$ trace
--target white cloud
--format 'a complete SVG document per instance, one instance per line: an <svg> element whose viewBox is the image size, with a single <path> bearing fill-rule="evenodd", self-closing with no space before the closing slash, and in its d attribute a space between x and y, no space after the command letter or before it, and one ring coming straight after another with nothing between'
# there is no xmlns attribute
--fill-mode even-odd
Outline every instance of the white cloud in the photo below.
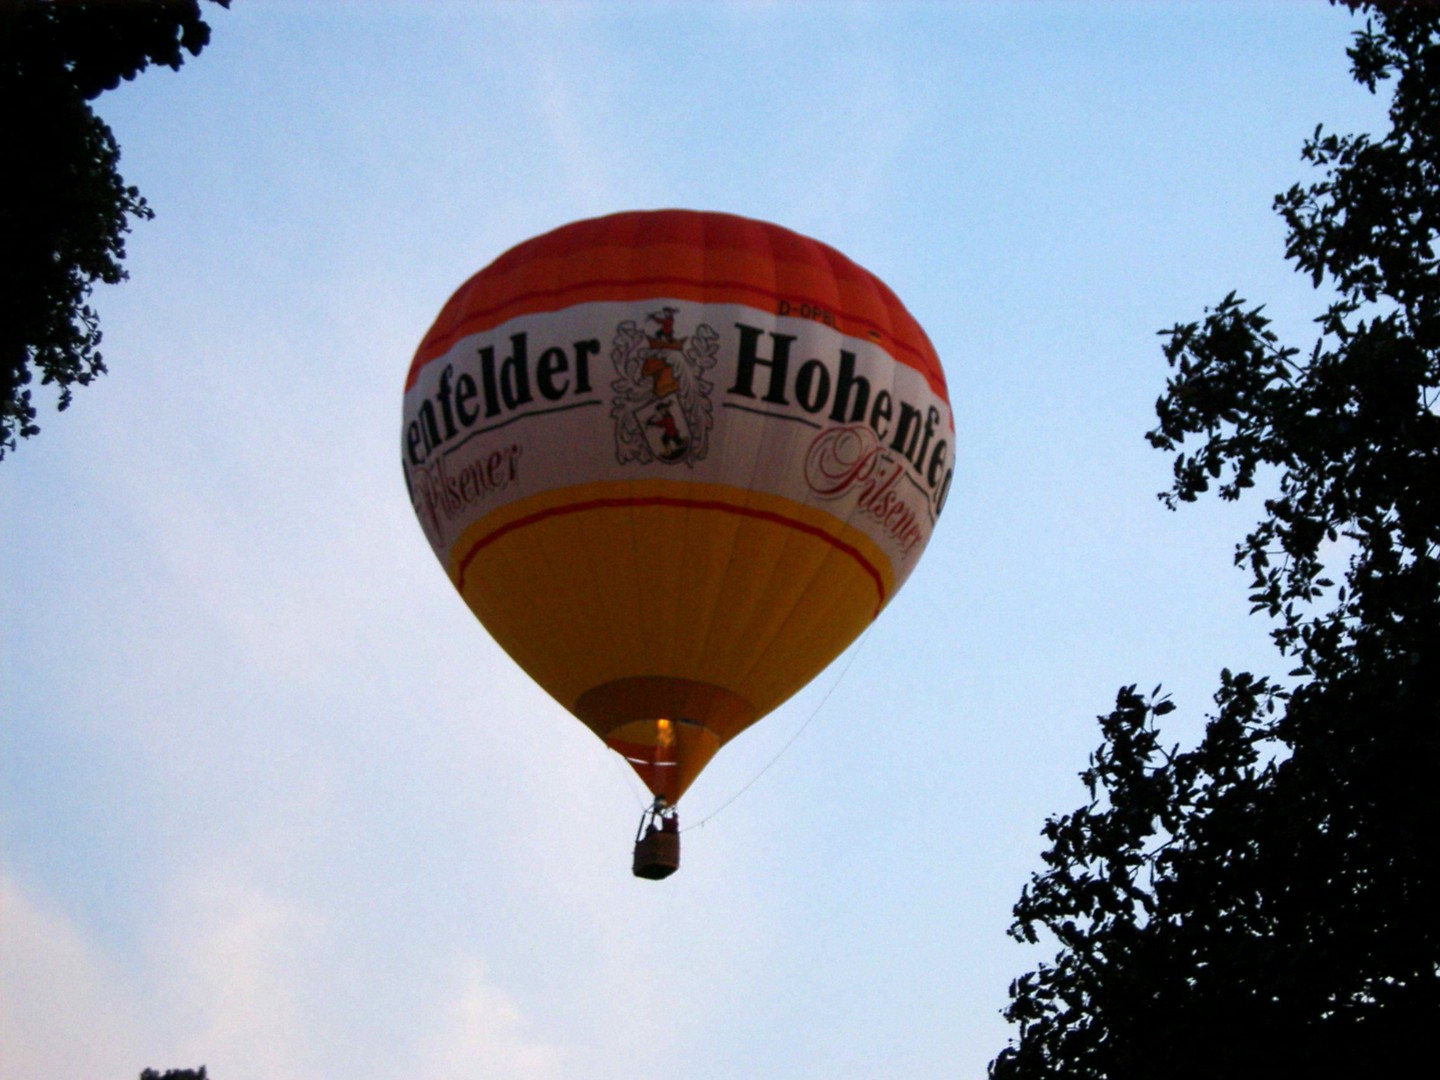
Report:
<svg viewBox="0 0 1440 1080"><path fill-rule="evenodd" d="M325 921L292 901L238 881L196 879L179 897L180 916L171 920L153 966L157 1012L170 1018L175 1062L207 1062L217 1077L284 1077L292 1080L328 1074L311 1061L314 1045L307 1027L310 1012L317 1004L306 993L325 939Z"/></svg>
<svg viewBox="0 0 1440 1080"><path fill-rule="evenodd" d="M0 1080L30 1080L35 1077L134 1077L145 1067L166 1068L208 1065L217 1078L282 1077L292 1080L327 1075L309 1065L314 1047L303 994L322 923L291 902L238 884L197 884L178 903L162 905L174 918L160 922L143 960L100 944L94 932L29 892L8 875L0 879L0 919L5 931L0 959L0 1044Z"/></svg>
<svg viewBox="0 0 1440 1080"><path fill-rule="evenodd" d="M0 1080L31 1080L36 1077L126 1076L125 1067L115 1073L116 1062L134 1061L137 1046L121 975L87 940L75 923L60 913L49 910L7 874L0 877L0 926L4 930L0 949L0 1031Z"/></svg>
<svg viewBox="0 0 1440 1080"><path fill-rule="evenodd" d="M477 1080L493 1077L505 1080L535 1080L576 1075L575 1070L564 1065L562 1049L537 1038L533 1026L507 994L485 981L483 969L477 960L467 961L430 1032L421 1039L413 1075L438 1078L462 1077Z"/></svg>

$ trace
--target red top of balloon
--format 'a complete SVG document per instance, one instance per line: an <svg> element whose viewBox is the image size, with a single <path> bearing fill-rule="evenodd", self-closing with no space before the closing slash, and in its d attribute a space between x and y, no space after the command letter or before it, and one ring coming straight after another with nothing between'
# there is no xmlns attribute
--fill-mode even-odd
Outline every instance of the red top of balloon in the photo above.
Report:
<svg viewBox="0 0 1440 1080"><path fill-rule="evenodd" d="M948 401L944 375L931 341L885 283L830 246L773 224L724 213L673 209L623 212L568 224L515 246L466 281L447 303L417 350L405 386L412 386L420 369L445 352L461 337L486 330L521 315L563 309L578 303L666 297L702 303L733 303L827 322L848 336L876 342L896 359L924 374L934 391Z"/></svg>

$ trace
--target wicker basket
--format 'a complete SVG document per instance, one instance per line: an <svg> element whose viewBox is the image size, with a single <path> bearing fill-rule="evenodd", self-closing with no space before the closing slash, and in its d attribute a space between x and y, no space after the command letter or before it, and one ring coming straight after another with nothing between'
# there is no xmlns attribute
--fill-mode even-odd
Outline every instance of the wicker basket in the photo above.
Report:
<svg viewBox="0 0 1440 1080"><path fill-rule="evenodd" d="M678 870L680 859L680 839L678 831L657 829L652 827L636 842L634 850L633 872L635 876L651 880L662 880Z"/></svg>

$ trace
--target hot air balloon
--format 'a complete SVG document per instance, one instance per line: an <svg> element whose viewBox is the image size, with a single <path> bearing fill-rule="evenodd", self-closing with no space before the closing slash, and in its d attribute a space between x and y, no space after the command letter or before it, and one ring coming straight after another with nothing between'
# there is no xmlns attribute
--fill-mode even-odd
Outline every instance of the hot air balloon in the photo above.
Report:
<svg viewBox="0 0 1440 1080"><path fill-rule="evenodd" d="M459 593L497 643L549 694L631 764L655 797L636 840L636 875L661 878L679 866L677 803L715 752L818 675L881 611L914 569L946 500L953 472L954 430L943 371L925 332L881 281L832 248L778 226L723 213L659 209L578 221L517 245L462 284L417 348L406 382L401 439L405 482L421 527Z"/></svg>

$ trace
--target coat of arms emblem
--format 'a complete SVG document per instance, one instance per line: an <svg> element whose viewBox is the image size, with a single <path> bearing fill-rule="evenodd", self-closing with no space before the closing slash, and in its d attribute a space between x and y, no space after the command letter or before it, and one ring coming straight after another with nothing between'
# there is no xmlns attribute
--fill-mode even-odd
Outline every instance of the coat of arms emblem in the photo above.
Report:
<svg viewBox="0 0 1440 1080"><path fill-rule="evenodd" d="M618 325L610 356L619 378L612 383L617 461L622 464L631 461L693 464L706 456L713 415L709 395L714 386L702 376L717 361L719 336L711 326L701 323L689 336L675 337L675 317L679 310L669 305L647 315L642 325L630 320Z"/></svg>

